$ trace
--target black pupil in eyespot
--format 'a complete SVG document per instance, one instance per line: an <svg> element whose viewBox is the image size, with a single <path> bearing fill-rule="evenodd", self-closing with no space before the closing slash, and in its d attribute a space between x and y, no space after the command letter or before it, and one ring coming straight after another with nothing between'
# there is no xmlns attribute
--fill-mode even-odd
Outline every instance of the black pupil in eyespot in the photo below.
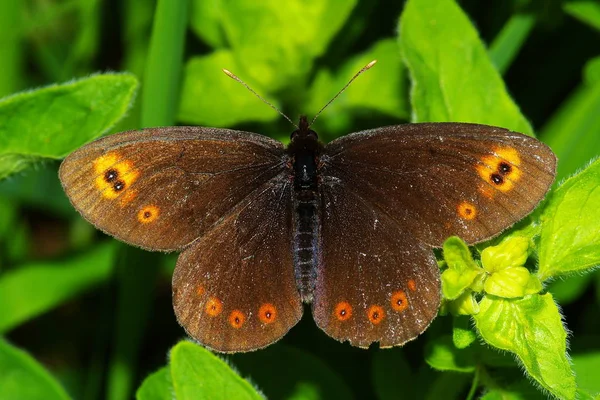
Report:
<svg viewBox="0 0 600 400"><path fill-rule="evenodd" d="M115 191L120 191L124 188L124 184L125 185L123 181L117 181L114 185L113 187Z"/></svg>
<svg viewBox="0 0 600 400"><path fill-rule="evenodd" d="M499 166L499 171L504 174L508 173L511 171L511 167L509 164L502 162Z"/></svg>
<svg viewBox="0 0 600 400"><path fill-rule="evenodd" d="M499 185L503 183L503 177L498 174L493 174L491 177L492 181L496 184Z"/></svg>
<svg viewBox="0 0 600 400"><path fill-rule="evenodd" d="M107 182L111 182L118 178L118 173L117 171L113 169L110 169L105 172L105 179Z"/></svg>

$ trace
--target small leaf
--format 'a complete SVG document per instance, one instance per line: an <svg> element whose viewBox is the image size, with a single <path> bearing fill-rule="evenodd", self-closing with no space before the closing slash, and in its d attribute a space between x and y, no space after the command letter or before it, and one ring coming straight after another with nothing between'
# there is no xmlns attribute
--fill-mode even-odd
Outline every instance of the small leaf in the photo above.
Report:
<svg viewBox="0 0 600 400"><path fill-rule="evenodd" d="M517 237L511 236L502 241L499 245L494 246L490 246L484 249L481 254L481 260L483 268L489 273L500 271L506 268L523 266L528 258L531 241L525 237Z"/></svg>
<svg viewBox="0 0 600 400"><path fill-rule="evenodd" d="M473 315L479 313L479 306L473 295L471 290L463 292L457 299L451 300L446 302L446 306L452 315L457 316Z"/></svg>
<svg viewBox="0 0 600 400"><path fill-rule="evenodd" d="M451 336L447 335L435 339L427 345L425 358L426 362L432 367L438 370L445 371L468 372L474 372L476 365L475 359L471 349L458 349L454 346L453 341Z"/></svg>
<svg viewBox="0 0 600 400"><path fill-rule="evenodd" d="M599 351L581 354L576 354L572 356L573 367L575 372L576 380L578 387L584 389L589 393L600 394L600 381L598 378L598 371L600 371L600 353Z"/></svg>
<svg viewBox="0 0 600 400"><path fill-rule="evenodd" d="M137 80L132 74L101 74L59 85L54 85L39 89L21 93L0 100L0 168L0 179L23 168L42 157L58 159L105 132L123 116L130 106L138 85Z"/></svg>
<svg viewBox="0 0 600 400"><path fill-rule="evenodd" d="M207 350L198 345L183 340L172 349L170 360L172 381L175 395L178 400L187 400L203 398L218 399L263 399L250 384L238 375L223 361Z"/></svg>
<svg viewBox="0 0 600 400"><path fill-rule="evenodd" d="M0 332L5 332L34 317L53 308L90 287L108 278L112 270L115 252L115 247L113 241L98 246L86 253L64 261L37 262L22 266L0 275Z"/></svg>
<svg viewBox="0 0 600 400"><path fill-rule="evenodd" d="M557 306L550 294L540 295L535 294L521 299L510 300L485 296L480 303L480 312L474 316L477 328L482 338L489 344L499 349L509 351L515 354L530 375L543 387L559 398L574 399L576 389L575 380L566 355L566 335Z"/></svg>
<svg viewBox="0 0 600 400"><path fill-rule="evenodd" d="M584 270L592 268L600 264L600 214L598 210L600 206L600 158L581 172L565 181L552 195L547 204L541 217L542 228L539 240L539 264L538 277L543 281L550 277Z"/></svg>
<svg viewBox="0 0 600 400"><path fill-rule="evenodd" d="M136 393L136 400L171 400L173 397L173 390L171 380L170 371L168 367L164 367L145 378L142 384L138 389Z"/></svg>
<svg viewBox="0 0 600 400"><path fill-rule="evenodd" d="M0 337L0 398L5 399L34 400L42 399L47 400L57 400L70 399L66 392L54 378L34 359L29 355L23 351L11 345Z"/></svg>
<svg viewBox="0 0 600 400"><path fill-rule="evenodd" d="M508 267L494 273L486 279L484 286L485 293L504 298L513 298L522 297L528 294L532 294L540 292L543 288L541 282L524 267Z"/></svg>
<svg viewBox="0 0 600 400"><path fill-rule="evenodd" d="M184 76L178 119L185 122L210 126L225 127L249 121L272 121L278 117L277 113L258 99L240 84L223 73L221 69L225 68L235 73L240 69L231 52L224 50L220 50L205 56L191 58L185 67ZM244 75L243 80L260 93L260 86L254 80ZM268 101L277 106L277 102L261 93Z"/></svg>
<svg viewBox="0 0 600 400"><path fill-rule="evenodd" d="M408 0L401 18L399 30L401 48L412 78L411 98L414 115L414 122L473 122L504 127L519 132L532 135L532 128L508 94L505 85L496 69L493 65L483 44L468 18L453 0Z"/></svg>
<svg viewBox="0 0 600 400"><path fill-rule="evenodd" d="M457 316L453 318L453 333L452 337L455 348L462 349L466 348L469 346L478 338L471 326L470 319L464 316Z"/></svg>
<svg viewBox="0 0 600 400"><path fill-rule="evenodd" d="M451 237L444 242L443 247L443 253L444 259L448 268L442 273L442 290L444 298L448 300L456 299L484 273L483 269L479 267L472 257L469 249L465 243L458 237Z"/></svg>

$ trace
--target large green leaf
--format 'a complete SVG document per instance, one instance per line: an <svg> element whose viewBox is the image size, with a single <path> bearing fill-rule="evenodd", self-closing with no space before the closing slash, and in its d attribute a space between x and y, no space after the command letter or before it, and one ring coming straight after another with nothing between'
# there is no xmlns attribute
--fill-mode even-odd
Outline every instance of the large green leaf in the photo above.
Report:
<svg viewBox="0 0 600 400"><path fill-rule="evenodd" d="M532 134L532 128L508 94L500 75L493 65L483 44L468 18L453 0L408 0L400 21L400 42L404 57L412 78L412 92L413 118L415 122L438 122L442 121L465 122L472 122L504 127L527 134Z"/></svg>
<svg viewBox="0 0 600 400"><path fill-rule="evenodd" d="M509 351L515 354L525 368L528 374L532 377L544 388L559 398L568 399L574 399L576 390L575 379L566 354L566 333L562 323L560 314L551 294L540 295L536 294L520 299L505 299L486 296L480 301L480 312L473 316L478 330L482 338L489 344L499 349Z"/></svg>
<svg viewBox="0 0 600 400"><path fill-rule="evenodd" d="M204 348L190 342L182 341L172 349L170 359L172 383L177 400L207 399L222 400L237 399L263 399L252 386L233 371L226 363Z"/></svg>
<svg viewBox="0 0 600 400"><path fill-rule="evenodd" d="M541 217L542 226L539 242L539 268L538 275L542 281L552 276L580 271L592 268L600 264L600 198L600 158L581 172L565 181L552 195L545 208Z"/></svg>
<svg viewBox="0 0 600 400"><path fill-rule="evenodd" d="M173 396L173 390L171 380L170 371L168 367L163 367L147 377L139 388L136 393L136 400L172 400Z"/></svg>
<svg viewBox="0 0 600 400"><path fill-rule="evenodd" d="M55 379L34 359L29 355L23 351L13 346L0 337L0 400L61 400L70 399L65 391Z"/></svg>
<svg viewBox="0 0 600 400"><path fill-rule="evenodd" d="M115 124L124 114L130 106L137 88L137 80L132 74L100 74L71 82L17 94L6 98L0 101L0 178L19 171L40 158L60 158L89 141L99 136Z"/></svg>

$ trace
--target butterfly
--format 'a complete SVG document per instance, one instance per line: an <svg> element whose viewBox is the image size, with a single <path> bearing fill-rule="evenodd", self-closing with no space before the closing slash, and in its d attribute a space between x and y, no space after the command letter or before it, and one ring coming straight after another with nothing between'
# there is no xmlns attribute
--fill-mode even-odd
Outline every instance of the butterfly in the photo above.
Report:
<svg viewBox="0 0 600 400"><path fill-rule="evenodd" d="M400 346L423 332L437 314L440 303L440 273L432 250L453 234L472 244L491 238L529 214L548 191L555 177L556 159L550 148L534 138L497 127L462 123L425 123L390 126L349 134L324 145L303 116L288 145L259 134L225 129L194 127L154 128L115 134L83 146L64 159L59 174L64 189L74 207L94 226L122 241L149 250L181 252L173 276L173 304L176 318L189 335L205 346L220 352L252 351L281 339L301 319L304 303L311 303L315 323L332 338L365 348L378 341L380 347Z"/></svg>

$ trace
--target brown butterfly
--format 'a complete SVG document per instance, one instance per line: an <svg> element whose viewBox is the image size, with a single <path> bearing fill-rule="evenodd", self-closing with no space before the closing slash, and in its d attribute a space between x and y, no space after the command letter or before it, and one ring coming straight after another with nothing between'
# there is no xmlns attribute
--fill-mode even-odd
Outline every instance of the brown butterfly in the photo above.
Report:
<svg viewBox="0 0 600 400"><path fill-rule="evenodd" d="M287 147L263 135L224 129L192 127L155 128L117 134L97 140L72 153L60 166L60 179L74 207L96 227L124 242L150 250L181 251L173 277L173 302L177 319L189 334L205 346L221 352L253 351L279 340L302 317L303 303L311 303L316 324L332 337L365 348L378 341L381 347L401 345L422 333L437 314L440 302L440 274L432 250L453 234L472 244L493 237L528 214L546 194L555 177L556 158L550 149L536 139L496 127L459 123L434 123L391 126L350 134L323 146L303 116Z"/></svg>

